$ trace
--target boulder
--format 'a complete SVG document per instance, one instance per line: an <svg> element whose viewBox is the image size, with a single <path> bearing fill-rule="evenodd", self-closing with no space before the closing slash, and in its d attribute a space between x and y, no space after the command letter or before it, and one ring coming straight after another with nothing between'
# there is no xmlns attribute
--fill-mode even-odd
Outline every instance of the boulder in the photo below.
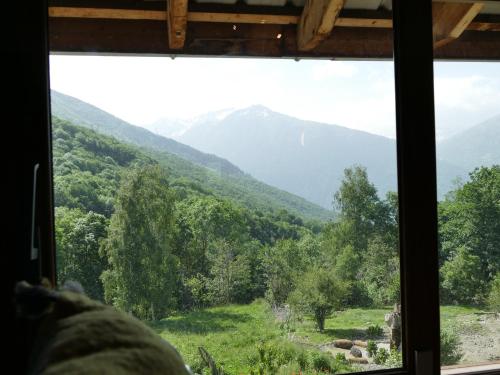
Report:
<svg viewBox="0 0 500 375"><path fill-rule="evenodd" d="M350 354L354 357L360 358L362 357L362 353L360 349L358 347L354 346L353 346L350 351Z"/></svg>
<svg viewBox="0 0 500 375"><path fill-rule="evenodd" d="M367 345L367 341L358 340L354 340L353 343L355 345L359 347L366 348L367 348L368 344Z"/></svg>
<svg viewBox="0 0 500 375"><path fill-rule="evenodd" d="M350 350L348 349L351 349L353 345L353 342L350 340L344 339L334 340L333 343L334 347Z"/></svg>
<svg viewBox="0 0 500 375"><path fill-rule="evenodd" d="M368 364L368 359L366 358L361 358L353 357L349 356L347 359L349 363L354 364Z"/></svg>

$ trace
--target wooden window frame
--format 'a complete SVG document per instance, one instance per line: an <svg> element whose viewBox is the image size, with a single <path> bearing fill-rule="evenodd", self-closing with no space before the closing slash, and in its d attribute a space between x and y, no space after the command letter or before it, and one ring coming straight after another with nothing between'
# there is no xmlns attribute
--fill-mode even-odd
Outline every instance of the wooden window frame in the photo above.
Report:
<svg viewBox="0 0 500 375"><path fill-rule="evenodd" d="M403 317L403 351L404 369L363 372L363 374L427 375L440 373L439 354L439 308L436 175L436 148L434 114L432 11L431 0L393 0L394 39L394 60L396 103L398 182L400 231L401 286ZM11 288L18 279L37 282L44 276L55 284L54 212L52 178L50 106L47 33L47 2L40 0L29 5L29 12L24 3L15 5L14 15L20 15L14 37L23 42L14 47L13 71L24 78L21 82L17 81L13 98L25 115L15 130L17 146L23 151L20 165L13 174L13 178L20 183L15 192L14 205L17 213L13 228L15 244L9 262L15 265L9 281ZM11 357L15 366L22 363L23 354L22 349ZM39 250L39 258L31 259L33 243ZM38 165L37 182L34 186L34 165ZM12 337L16 337L19 327L13 326ZM26 233L34 233L35 239L30 238ZM16 315L11 308L11 319Z"/></svg>

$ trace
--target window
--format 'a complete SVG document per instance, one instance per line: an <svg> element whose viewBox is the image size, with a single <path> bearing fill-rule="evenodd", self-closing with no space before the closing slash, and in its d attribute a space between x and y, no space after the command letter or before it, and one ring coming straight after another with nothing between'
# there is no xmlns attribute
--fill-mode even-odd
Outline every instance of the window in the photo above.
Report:
<svg viewBox="0 0 500 375"><path fill-rule="evenodd" d="M439 339L438 320L438 301L437 242L435 194L433 108L432 101L431 50L426 38L430 39L430 4L413 4L409 2L395 2L394 7L396 93L397 113L400 218L403 316L404 365L405 369L396 373L430 373L436 370ZM51 47L58 51L75 52L98 51L112 53L120 52L139 53L173 53L158 40L165 40L165 26L159 21L146 28L141 20L125 21L91 21L66 17L58 21L51 20ZM204 41L202 34L195 34L193 46L201 54L215 55L222 54L268 56L288 56L301 55L287 49L291 44L283 43L278 47L268 41L260 40L253 28L240 25L233 25L232 31L244 31L244 37L226 40L221 26L207 27ZM33 175L32 164L40 164L40 189L22 191L24 198L33 196L33 191L42 197L37 201L35 226L30 232L40 236L42 260L42 274L52 276L50 249L51 231L50 194L42 194L50 190L50 167L47 163L49 146L40 143L40 147L29 151L27 158L34 162L23 164L23 173ZM474 58L479 59L496 58L498 41L495 34L487 32L486 37L464 33L454 44L446 45L436 54L444 58ZM363 47L351 41L347 43L330 42L310 55L317 57L327 57L329 53L337 54L342 46L354 46L352 51L343 56L358 57L356 51L366 54L382 51L379 57L387 57L387 44L380 37L383 32L370 29L363 35L374 38ZM28 274L35 281L38 267L23 254L23 275ZM31 114L36 113L37 122L45 111L32 110L44 100L42 94L42 100L28 98ZM45 130L33 122L33 130L44 140ZM39 26L42 31L46 29L38 23L26 22L29 30ZM489 26L470 24L478 30L495 30ZM39 71L33 82L41 82L43 87L44 75ZM264 25L261 30L280 30L271 25ZM144 40L157 40L148 46L140 43ZM29 45L35 54L44 49ZM25 92L32 92L33 83L27 84ZM40 53L40 66L46 66ZM257 36L255 40L249 40L249 35ZM191 26L198 31L205 27ZM22 73L35 73L28 69ZM32 215L26 209L25 216ZM422 321L428 325L423 329ZM419 145L418 151L414 146Z"/></svg>

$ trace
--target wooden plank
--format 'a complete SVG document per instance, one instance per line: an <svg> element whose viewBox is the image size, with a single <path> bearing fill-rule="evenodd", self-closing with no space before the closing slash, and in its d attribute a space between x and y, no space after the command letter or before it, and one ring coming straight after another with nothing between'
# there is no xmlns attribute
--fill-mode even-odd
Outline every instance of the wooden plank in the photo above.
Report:
<svg viewBox="0 0 500 375"><path fill-rule="evenodd" d="M169 45L170 49L183 49L186 37L187 22L188 4L188 0L167 0L168 37Z"/></svg>
<svg viewBox="0 0 500 375"><path fill-rule="evenodd" d="M165 21L167 18L167 11L149 10L117 9L95 8L55 7L49 7L49 16L52 18L79 18L102 19L143 20ZM276 24L280 25L293 24L298 24L300 16L277 14L262 14L198 12L188 12L187 18L189 22L202 22L225 23ZM383 28L392 28L392 20L385 18L368 18L338 17L335 22L335 27ZM490 22L479 21L472 22L467 26L467 30L482 31L500 31L500 22Z"/></svg>
<svg viewBox="0 0 500 375"><path fill-rule="evenodd" d="M344 5L344 0L307 0L305 5L298 25L297 36L298 49L301 51L308 51L313 49L323 40L329 36L335 24L335 22L340 12Z"/></svg>
<svg viewBox="0 0 500 375"><path fill-rule="evenodd" d="M434 48L438 48L458 38L466 30L469 25L482 9L484 5L481 3L455 3L433 2L432 6L433 12L433 28Z"/></svg>
<svg viewBox="0 0 500 375"><path fill-rule="evenodd" d="M336 19L335 24L336 27L354 27L377 28L392 28L392 19L380 19L358 18L352 18L340 17Z"/></svg>
<svg viewBox="0 0 500 375"><path fill-rule="evenodd" d="M140 10L124 9L85 8L67 7L49 7L49 17L74 18L112 19L146 20L158 20L165 21L167 16L167 11Z"/></svg>
<svg viewBox="0 0 500 375"><path fill-rule="evenodd" d="M277 15L255 14L224 13L190 12L188 12L188 22L203 22L226 23L239 23L262 24L274 24L278 25L297 24L299 20L299 16L289 15Z"/></svg>
<svg viewBox="0 0 500 375"><path fill-rule="evenodd" d="M180 50L170 49L165 40L167 29L167 22L138 20L59 18L51 18L49 27L50 37L50 50L55 53L73 53L96 54L104 53L131 54L147 54L173 56L236 56L306 58L381 59L391 61L393 57L393 34L391 29L342 27L334 28L331 35L312 51L298 51L296 35L297 29L295 25L239 24L237 30L233 30L233 25L228 23L189 22L185 47ZM435 59L452 60L479 60L500 61L500 33L492 32L466 31L454 42L434 51ZM278 39L277 34L283 35Z"/></svg>

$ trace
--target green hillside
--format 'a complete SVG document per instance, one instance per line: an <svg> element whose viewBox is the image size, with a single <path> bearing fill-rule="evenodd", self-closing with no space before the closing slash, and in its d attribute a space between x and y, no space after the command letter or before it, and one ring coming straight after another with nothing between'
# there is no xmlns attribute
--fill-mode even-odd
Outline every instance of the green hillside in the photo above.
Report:
<svg viewBox="0 0 500 375"><path fill-rule="evenodd" d="M53 117L53 153L55 196L55 205L97 212L107 216L112 213L114 197L118 188L121 174L130 167L158 164L167 169L172 180L171 184L179 190L231 200L238 205L251 210L277 214L284 210L309 220L328 219L330 213L288 193L267 186L247 176L235 177L221 176L211 170L193 164L174 155L135 147L118 141L111 137L101 135L91 130L83 128ZM315 216L315 211L310 209L311 205L320 214Z"/></svg>
<svg viewBox="0 0 500 375"><path fill-rule="evenodd" d="M203 153L173 140L156 135L142 128L131 125L95 107L74 98L52 91L52 114L56 117L112 137L118 140L138 147L132 148L136 153L140 151L143 156L159 162L169 170L171 175L187 183L196 185L201 189L207 190L219 197L232 199L246 207L264 211L284 209L305 219L326 221L333 219L333 212L325 209L300 197L265 184L244 173L235 166L226 160L213 155Z"/></svg>
<svg viewBox="0 0 500 375"><path fill-rule="evenodd" d="M495 164L500 164L500 114L490 119L439 143L437 149L438 157L448 162L469 170L482 166L491 166Z"/></svg>

